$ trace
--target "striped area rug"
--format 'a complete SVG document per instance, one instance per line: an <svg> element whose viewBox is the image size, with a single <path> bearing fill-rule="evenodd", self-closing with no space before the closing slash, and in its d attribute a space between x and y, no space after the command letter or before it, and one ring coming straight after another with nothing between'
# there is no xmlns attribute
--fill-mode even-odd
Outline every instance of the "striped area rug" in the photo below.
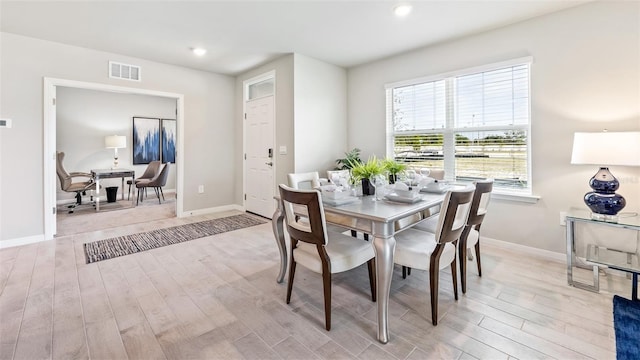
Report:
<svg viewBox="0 0 640 360"><path fill-rule="evenodd" d="M85 255L87 264L99 261L178 243L226 232L266 223L266 220L257 216L246 214L241 214L232 216L162 229L141 233L111 238L88 243L84 244Z"/></svg>

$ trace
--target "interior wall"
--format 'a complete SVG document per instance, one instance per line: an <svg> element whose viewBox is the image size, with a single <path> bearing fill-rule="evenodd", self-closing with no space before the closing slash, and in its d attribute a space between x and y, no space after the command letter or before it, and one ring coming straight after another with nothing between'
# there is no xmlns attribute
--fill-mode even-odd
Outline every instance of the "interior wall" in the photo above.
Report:
<svg viewBox="0 0 640 360"><path fill-rule="evenodd" d="M537 203L532 204L494 199L482 228L483 236L556 252L565 252L565 228L560 225L560 212L572 207L586 208L582 200L584 193L590 191L588 180L597 170L596 166L570 164L573 134L580 131L640 131L640 2L595 2L495 30L403 54L349 69L348 74L348 146L363 149L363 159L372 154L385 155L385 84L424 76L433 75L525 56L533 56L534 61L531 70L531 106L532 176L533 194L542 197ZM627 200L626 213L640 210L640 167L612 166L611 171L621 180L620 192Z"/></svg>
<svg viewBox="0 0 640 360"><path fill-rule="evenodd" d="M65 152L64 165L67 172L76 171L88 172L92 169L107 169L113 166L114 150L104 148L104 137L108 135L123 135L127 137L127 148L118 149L119 161L119 168L135 170L137 178L142 175L148 165L132 165L132 133L133 117L138 116L163 119L176 119L176 100L163 97L129 94L64 87L57 87L56 100L56 150ZM172 165L164 191L176 189L176 167ZM127 185L122 189L120 179L105 179L100 183L104 186L118 186L118 192L127 191ZM57 192L57 200L74 200L75 193L63 192L58 183Z"/></svg>
<svg viewBox="0 0 640 360"><path fill-rule="evenodd" d="M67 45L6 33L0 33L0 86L3 90L0 99L0 116L13 119L13 128L0 132L0 150L3 154L0 168L3 175L0 191L2 214L0 221L0 241L26 238L37 239L44 236L43 199L43 78L47 77L184 94L184 187L183 200L185 213L236 204L237 199L234 195L237 184L235 177L237 158L234 130L234 117L235 83L232 77ZM108 78L108 61L115 61L142 66L142 82L135 82ZM205 193L198 194L198 185L205 185ZM29 189L22 192L16 189Z"/></svg>
<svg viewBox="0 0 640 360"><path fill-rule="evenodd" d="M336 166L335 159L342 157L347 147L347 94L346 69L299 54L295 54L294 71L294 110L295 168L296 172L320 171L322 177L326 176L325 171L331 170Z"/></svg>

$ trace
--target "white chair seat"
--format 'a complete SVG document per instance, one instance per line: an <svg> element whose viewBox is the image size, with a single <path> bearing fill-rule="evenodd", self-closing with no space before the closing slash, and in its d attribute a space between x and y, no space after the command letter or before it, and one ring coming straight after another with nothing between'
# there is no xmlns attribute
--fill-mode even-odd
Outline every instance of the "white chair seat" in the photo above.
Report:
<svg viewBox="0 0 640 360"><path fill-rule="evenodd" d="M435 233L438 223L439 219L438 215L434 215L417 223L413 228L416 229L429 232L431 233Z"/></svg>
<svg viewBox="0 0 640 360"><path fill-rule="evenodd" d="M429 259L436 246L435 234L429 232L413 229L408 229L396 235L395 234L396 244L396 248L394 258L395 263L403 266L407 266L416 269L429 270L430 264ZM440 270L450 266L455 257L455 246L451 243L447 243L440 258L439 267Z"/></svg>
<svg viewBox="0 0 640 360"><path fill-rule="evenodd" d="M476 243L477 245L479 238L479 232L474 228L475 229L471 229L467 238L467 248L470 248L475 246Z"/></svg>
<svg viewBox="0 0 640 360"><path fill-rule="evenodd" d="M413 228L421 231L425 231L433 234L436 230L438 222L438 216L434 216L417 223ZM467 249L475 246L479 239L479 232L474 228L471 229L467 239ZM482 215L486 213L486 209L480 209L478 212L479 215Z"/></svg>
<svg viewBox="0 0 640 360"><path fill-rule="evenodd" d="M371 242L367 242L339 233L328 232L329 241L325 248L331 261L331 273L338 273L352 269L362 264L375 257L375 253ZM322 266L316 246L308 243L298 242L297 248L293 250L293 255L297 263L317 273L322 273Z"/></svg>

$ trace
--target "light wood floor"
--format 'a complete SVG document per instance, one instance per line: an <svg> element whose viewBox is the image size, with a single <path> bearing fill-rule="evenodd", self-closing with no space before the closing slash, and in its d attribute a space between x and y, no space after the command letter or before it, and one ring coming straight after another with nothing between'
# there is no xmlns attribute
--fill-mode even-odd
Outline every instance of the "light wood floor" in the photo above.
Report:
<svg viewBox="0 0 640 360"><path fill-rule="evenodd" d="M321 277L302 268L298 269L291 304L285 304L286 284L276 284L278 254L269 223L262 225L87 265L83 256L82 243L93 240L202 220L226 214L181 219L174 218L61 237L54 241L0 250L0 359L385 359L500 359L577 358L615 359L615 346L610 292L592 293L567 286L565 264L533 258L527 255L483 246L483 278L476 276L474 263L470 263L468 291L457 302L453 300L450 273L442 273L440 281L440 319L437 328L431 325L428 297L428 278L425 272L415 271L404 281L399 268L394 272L390 305L390 343L383 345L377 342L376 305L370 301L366 266L333 277L333 324L331 332L324 331ZM602 282L626 297L630 295L629 279L608 275Z"/></svg>

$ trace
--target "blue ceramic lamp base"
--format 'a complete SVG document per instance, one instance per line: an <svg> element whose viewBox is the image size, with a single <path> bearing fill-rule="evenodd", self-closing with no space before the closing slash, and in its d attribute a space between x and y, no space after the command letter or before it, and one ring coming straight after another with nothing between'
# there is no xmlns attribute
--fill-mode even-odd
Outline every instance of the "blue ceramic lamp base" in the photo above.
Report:
<svg viewBox="0 0 640 360"><path fill-rule="evenodd" d="M585 194L584 199L585 203L592 211L594 218L603 218L606 220L617 220L617 213L625 207L626 201L623 197L615 192L619 187L619 182L609 171L607 167L601 167L597 173L590 179L589 185L594 191Z"/></svg>

